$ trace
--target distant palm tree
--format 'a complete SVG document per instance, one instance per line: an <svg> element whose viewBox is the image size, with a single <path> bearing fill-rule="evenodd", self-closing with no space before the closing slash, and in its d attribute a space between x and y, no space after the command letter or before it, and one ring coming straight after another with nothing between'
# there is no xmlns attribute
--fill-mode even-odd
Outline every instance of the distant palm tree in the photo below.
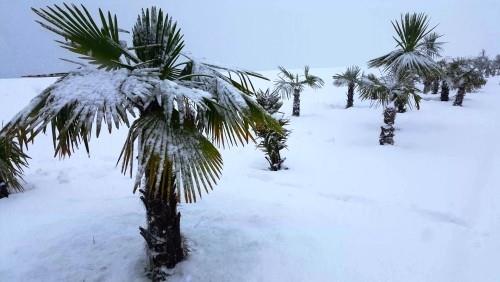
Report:
<svg viewBox="0 0 500 282"><path fill-rule="evenodd" d="M294 101L293 102L293 109L292 116L300 116L300 95L304 88L308 86L314 89L320 88L324 85L324 81L320 78L316 76L309 74L309 68L307 65L304 69L304 75L293 74L284 68L284 67L279 66L280 72L278 78L275 82L276 91L282 94L285 97L289 99L293 92Z"/></svg>
<svg viewBox="0 0 500 282"><path fill-rule="evenodd" d="M23 168L27 166L27 162L28 156L24 153L16 142L0 134L0 198L8 197L10 193L23 190L22 181L22 176Z"/></svg>
<svg viewBox="0 0 500 282"><path fill-rule="evenodd" d="M449 65L447 73L447 76L451 83L451 87L458 90L453 104L455 106L462 106L465 95L467 92L471 92L482 87L482 86L486 84L486 81L483 76L484 73L476 67L474 65L474 61L462 58L457 58L452 61Z"/></svg>
<svg viewBox="0 0 500 282"><path fill-rule="evenodd" d="M412 77L402 74L398 75L392 74L385 76L379 78L372 74L361 78L359 85L360 97L364 100L373 100L373 97L376 97L375 101L375 105L384 107L383 117L384 115L384 126L381 127L381 133L379 139L379 145L394 144L394 127L397 111L394 105L396 101L404 102L407 105L411 107L415 106L418 110L420 106L420 96L416 93L419 91L414 85Z"/></svg>
<svg viewBox="0 0 500 282"><path fill-rule="evenodd" d="M339 87L342 86L348 86L347 99L347 103L346 108L353 107L354 97L354 92L359 80L361 73L361 69L357 66L348 67L346 71L342 73L333 76L334 81L334 85Z"/></svg>
<svg viewBox="0 0 500 282"><path fill-rule="evenodd" d="M55 154L61 157L70 156L82 143L89 152L89 144L94 124L97 138L102 127L106 125L109 132L123 124L130 125L129 116L135 117L132 123L120 156L123 172L132 174L133 163L138 162L135 176L134 191L139 190L146 209L147 227L139 229L147 244L151 276L154 281L164 280L166 275L164 268L173 268L185 255L180 230L180 214L177 210L177 202L183 198L186 202L195 202L202 192L211 190L220 176L223 164L221 155L215 145L222 144L244 144L253 139L251 132L258 125L264 124L279 131L280 127L255 101L252 96L254 92L250 77L265 78L256 73L219 67L195 60L181 53L184 47L183 35L172 18L155 8L142 10L132 31L133 46L129 47L119 38L120 32L116 16L98 10L102 25L98 26L85 7L69 6L65 4L62 8L56 5L47 9L33 9L35 13L43 19L39 24L63 38L62 47L80 55L99 69L80 62L81 68L66 74L40 94L6 126L2 133L6 136L18 135L21 145L32 140L50 124L54 144Z"/></svg>

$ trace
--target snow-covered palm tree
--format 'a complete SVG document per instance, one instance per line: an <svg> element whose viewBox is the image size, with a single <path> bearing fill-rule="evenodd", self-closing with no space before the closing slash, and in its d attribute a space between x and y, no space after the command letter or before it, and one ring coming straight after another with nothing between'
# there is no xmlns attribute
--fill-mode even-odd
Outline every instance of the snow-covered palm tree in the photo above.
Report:
<svg viewBox="0 0 500 282"><path fill-rule="evenodd" d="M60 157L70 156L74 150L83 145L88 152L93 129L97 138L104 125L111 134L113 128L124 124L131 127L120 156L122 171L132 176L134 163L136 163L134 191L139 190L147 212L147 226L141 229L141 234L146 240L150 265L150 273L155 281L165 279L164 268L173 268L185 255L180 230L180 215L177 209L177 201L194 202L205 192L212 190L221 174L223 161L216 145L244 144L253 139L251 130L261 123L280 131L280 126L254 101L251 77L264 78L260 75L249 71L228 69L195 60L182 52L184 47L183 35L172 18L155 8L142 10L132 31L133 46L129 47L122 39L117 17L99 10L100 24L95 21L85 7L70 6L64 3L64 7L55 6L44 9L32 9L42 19L39 24L63 38L59 43L65 48L81 56L91 64L79 62L80 68L64 75L32 100L29 105L14 117L2 132L2 136L17 136L22 145L32 140L47 127L51 128L55 152Z"/></svg>
<svg viewBox="0 0 500 282"><path fill-rule="evenodd" d="M333 76L334 81L334 85L339 87L342 86L346 86L348 87L346 108L353 107L354 97L354 92L360 78L361 74L361 69L357 66L349 66L345 72L338 74Z"/></svg>
<svg viewBox="0 0 500 282"><path fill-rule="evenodd" d="M23 190L22 181L22 176L23 168L27 166L27 162L28 156L22 151L17 142L5 136L0 136L0 198L8 197L10 193Z"/></svg>
<svg viewBox="0 0 500 282"><path fill-rule="evenodd" d="M462 106L464 97L467 92L471 92L482 87L486 82L483 76L483 72L477 68L474 64L473 60L462 58L457 58L450 63L446 74L449 81L453 89L457 89L457 93L453 105L456 106Z"/></svg>
<svg viewBox="0 0 500 282"><path fill-rule="evenodd" d="M390 74L379 78L372 74L362 77L359 83L360 98L364 100L368 99L373 100L373 97L376 97L375 102L377 106L382 106L384 109L383 115L385 125L381 127L381 133L379 139L380 146L387 144L394 145L394 126L397 112L394 103L397 101L403 102L411 107L414 106L418 109L420 106L420 96L416 93L419 91L414 85L413 78L407 74Z"/></svg>
<svg viewBox="0 0 500 282"><path fill-rule="evenodd" d="M396 34L394 38L397 44L396 50L392 51L387 54L369 61L369 67L382 67L387 74L385 76L387 81L393 81L393 83L404 81L404 85L409 84L405 91L409 90L414 91L411 96L415 97L414 101L418 101L420 98L416 92L418 89L414 86L416 77L424 78L436 75L440 70L434 58L438 57L441 50L442 43L437 41L441 36L433 32L436 27L429 27L429 20L428 16L422 13L407 13L401 16L400 21L395 21L391 22ZM395 107L397 106L399 112L406 112L405 105L411 103L411 99L406 99L408 94L403 95L396 95L395 98L384 106L384 116L389 116L396 111ZM378 87L379 83L374 83L374 87ZM370 80L364 79L365 83ZM386 144L391 144L391 142L387 142Z"/></svg>
<svg viewBox="0 0 500 282"><path fill-rule="evenodd" d="M304 75L294 74L284 68L284 67L279 66L280 72L278 75L278 78L275 82L275 89L285 97L288 98L293 94L293 107L292 116L300 116L300 94L304 89L306 85L314 89L320 88L324 85L324 81L320 78L309 73L309 67L305 65L304 71Z"/></svg>

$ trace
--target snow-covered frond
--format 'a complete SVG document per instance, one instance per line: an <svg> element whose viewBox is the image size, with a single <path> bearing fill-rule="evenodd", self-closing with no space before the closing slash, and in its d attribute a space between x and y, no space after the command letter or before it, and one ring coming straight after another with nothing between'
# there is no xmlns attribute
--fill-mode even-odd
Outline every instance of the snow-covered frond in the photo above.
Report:
<svg viewBox="0 0 500 282"><path fill-rule="evenodd" d="M336 74L333 77L335 86L347 86L352 83L352 84L356 84L360 78L361 70L358 66L351 66L347 68L345 72Z"/></svg>
<svg viewBox="0 0 500 282"><path fill-rule="evenodd" d="M205 99L204 101L207 106L206 110L199 115L199 124L208 135L218 144L225 145L227 139L231 145L238 144L244 144L253 138L250 131L258 123L268 123L275 124L274 120L255 102L251 96L253 87L250 81L249 74L236 71L227 71L234 74L226 76L218 71L220 67L216 68L207 64L191 61L190 81L200 89L211 94L211 100ZM233 80L235 72L239 78L239 81Z"/></svg>
<svg viewBox="0 0 500 282"><path fill-rule="evenodd" d="M405 52L411 52L416 51L419 45L424 39L427 36L435 29L435 27L429 28L429 19L427 15L423 13L411 13L413 14L407 13L405 15L400 17L400 21L395 21L391 22L394 29L396 31L397 37L393 37L397 43L398 47L402 49Z"/></svg>
<svg viewBox="0 0 500 282"><path fill-rule="evenodd" d="M471 92L482 87L486 82L482 72L476 67L471 59L463 58L457 58L448 64L448 67L446 72L446 76L451 87L454 88L465 87L467 92Z"/></svg>
<svg viewBox="0 0 500 282"><path fill-rule="evenodd" d="M270 92L270 89L266 89L266 91L259 90L256 94L256 102L265 109L268 113L272 115L278 112L281 107L282 107L283 103L279 94L275 91Z"/></svg>
<svg viewBox="0 0 500 282"><path fill-rule="evenodd" d="M23 179L22 178L23 169L28 166L27 159L29 158L20 148L19 144L9 138L4 136L5 137L0 137L0 186L4 182L11 191L10 192L23 190L22 183Z"/></svg>
<svg viewBox="0 0 500 282"><path fill-rule="evenodd" d="M379 78L372 74L362 77L359 82L359 90L361 99L366 100L372 100L375 105L379 105L386 106L396 99L403 101L411 107L414 105L419 108L420 97L418 94L419 90L415 87L410 75L406 74L401 75L391 74Z"/></svg>
<svg viewBox="0 0 500 282"><path fill-rule="evenodd" d="M424 52L424 53L433 58L439 57L443 49L442 45L443 46L444 42L440 42L437 40L443 36L435 32L432 32L425 37L422 44L417 48L421 50Z"/></svg>
<svg viewBox="0 0 500 282"><path fill-rule="evenodd" d="M395 50L388 54L370 61L370 67L383 66L386 71L394 72L399 74L407 72L413 72L418 74L425 75L432 73L439 72L439 68L436 62L428 55L419 51L407 52L400 50Z"/></svg>
<svg viewBox="0 0 500 282"><path fill-rule="evenodd" d="M320 77L313 75L309 73L309 66L305 66L304 71L304 78L301 82L300 84L302 85L306 85L314 89L318 89L324 86L324 82Z"/></svg>
<svg viewBox="0 0 500 282"><path fill-rule="evenodd" d="M58 35L63 37L64 41L57 41L63 48L82 56L81 58L89 60L91 64L96 64L100 68L112 69L123 68L132 68L126 61L128 60L138 64L139 60L124 47L119 37L119 29L116 16L112 16L109 11L106 16L99 8L99 14L101 21L101 26L97 26L91 15L83 5L80 8L75 5L71 5L63 4L64 8L57 5L49 6L45 9L31 9L44 20L42 21L37 21L41 26ZM126 60L122 60L122 55Z"/></svg>
<svg viewBox="0 0 500 282"><path fill-rule="evenodd" d="M55 152L61 156L70 155L79 143L83 142L88 152L88 144L94 122L96 123L96 135L99 135L103 122L107 127L110 133L114 124L117 129L121 123L129 124L127 114L135 115L134 110L138 104L150 99L147 95L153 88L148 74L142 74L140 70L136 71L130 71L125 69L109 71L85 68L71 73L55 82L35 98L6 125L6 131L15 132L22 141L30 141L51 123Z"/></svg>
<svg viewBox="0 0 500 282"><path fill-rule="evenodd" d="M120 157L123 172L132 174L134 160L137 153L137 160L138 164L135 177L134 191L145 181L150 193L156 198L161 198L165 199L171 194L169 190L173 185L168 185L167 180L175 176L177 195L183 195L186 202L195 202L202 194L202 189L208 193L219 178L223 163L220 154L210 141L193 126L176 127L172 125L160 111L151 111L134 122L130 130L129 135L123 148Z"/></svg>
<svg viewBox="0 0 500 282"><path fill-rule="evenodd" d="M292 82L296 80L296 75L292 74L292 73L282 66L280 66L278 67L280 71L279 76L284 79L288 79L287 80Z"/></svg>

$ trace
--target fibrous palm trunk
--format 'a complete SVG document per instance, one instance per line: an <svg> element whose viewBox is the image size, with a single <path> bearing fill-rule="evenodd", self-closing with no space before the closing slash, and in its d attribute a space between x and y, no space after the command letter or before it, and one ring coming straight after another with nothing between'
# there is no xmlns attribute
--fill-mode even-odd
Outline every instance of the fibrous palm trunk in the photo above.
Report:
<svg viewBox="0 0 500 282"><path fill-rule="evenodd" d="M450 89L448 84L447 81L443 80L441 86L441 95L440 97L441 101L449 101L449 93Z"/></svg>
<svg viewBox="0 0 500 282"><path fill-rule="evenodd" d="M5 198L7 198L9 195L8 188L7 190L7 185L0 176L0 199Z"/></svg>
<svg viewBox="0 0 500 282"><path fill-rule="evenodd" d="M354 97L354 92L355 84L353 83L349 83L348 88L347 99L347 103L346 108L348 108L353 107Z"/></svg>
<svg viewBox="0 0 500 282"><path fill-rule="evenodd" d="M407 98L402 96L397 96L394 101L394 104L397 109L397 112L400 113L404 113L407 111L406 106L407 102Z"/></svg>
<svg viewBox="0 0 500 282"><path fill-rule="evenodd" d="M146 209L147 219L147 228L140 227L140 233L144 238L147 244L148 251L149 265L148 273L153 281L165 281L168 274L165 272L165 268L172 268L186 256L180 231L180 214L177 210L178 199L176 193L174 176L166 180L162 184L171 186L166 190L170 192L167 198L157 195L153 195L150 191L147 186L141 192L142 194L141 199Z"/></svg>
<svg viewBox="0 0 500 282"><path fill-rule="evenodd" d="M293 104L293 111L292 115L295 116L300 116L300 89L294 89L294 92L293 97L294 95Z"/></svg>
<svg viewBox="0 0 500 282"><path fill-rule="evenodd" d="M439 79L435 79L437 80L433 80L432 85L432 94L437 94L439 91L439 81L440 83Z"/></svg>
<svg viewBox="0 0 500 282"><path fill-rule="evenodd" d="M394 145L394 125L397 111L396 110L394 106L390 105L385 108L383 113L385 125L381 126L381 131L380 135L379 140L380 145L385 145L387 144Z"/></svg>
<svg viewBox="0 0 500 282"><path fill-rule="evenodd" d="M453 106L462 106L463 100L465 96L465 91L466 93L465 86L463 85L458 88L457 95L455 96L455 100L453 104Z"/></svg>

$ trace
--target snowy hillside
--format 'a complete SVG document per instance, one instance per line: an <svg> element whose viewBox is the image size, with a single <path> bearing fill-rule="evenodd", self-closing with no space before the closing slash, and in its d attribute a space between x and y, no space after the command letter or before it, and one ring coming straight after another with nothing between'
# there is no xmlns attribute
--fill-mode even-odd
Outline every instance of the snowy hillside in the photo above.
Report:
<svg viewBox="0 0 500 282"><path fill-rule="evenodd" d="M382 111L356 99L354 108L344 110L346 89L333 87L331 77L339 69L315 69L313 73L320 74L327 84L320 90L306 90L302 95L302 117L291 118L289 148L285 153L287 170L278 172L268 171L265 156L252 145L224 150L224 169L222 179L214 191L195 204L181 204L182 228L191 252L188 259L177 266L170 281L416 281L499 282L500 235L500 87L498 78L491 79L480 92L467 95L463 107L453 107L450 102L440 102L437 95L425 95L421 110L397 115L396 146L378 146L378 136L382 122ZM147 281L143 276L145 260L143 244L138 228L144 221L144 210L138 195L132 194L132 180L122 175L115 165L127 132L124 128L112 135L103 134L98 141L94 139L90 158L81 150L73 158L60 161L54 159L50 136L40 137L30 149L30 166L25 175L27 190L0 201L0 281ZM53 79L0 79L0 121L6 122L34 96L50 83ZM291 114L291 102L287 101L281 110ZM266 72L272 79L276 72Z"/></svg>

